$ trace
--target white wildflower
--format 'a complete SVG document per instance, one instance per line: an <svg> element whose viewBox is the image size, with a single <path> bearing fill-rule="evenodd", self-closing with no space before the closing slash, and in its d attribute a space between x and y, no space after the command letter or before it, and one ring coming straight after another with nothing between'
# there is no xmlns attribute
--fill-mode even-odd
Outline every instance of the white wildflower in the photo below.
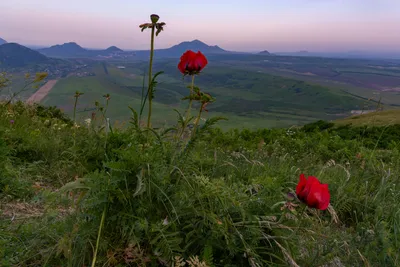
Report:
<svg viewBox="0 0 400 267"><path fill-rule="evenodd" d="M88 119L84 119L86 120L84 121L87 126L90 126L91 122L91 118L86 118Z"/></svg>

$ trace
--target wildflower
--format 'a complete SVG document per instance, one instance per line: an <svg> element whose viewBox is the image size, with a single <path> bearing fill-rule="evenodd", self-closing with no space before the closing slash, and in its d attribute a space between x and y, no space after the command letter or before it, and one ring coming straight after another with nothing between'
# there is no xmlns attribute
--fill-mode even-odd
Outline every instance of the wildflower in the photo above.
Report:
<svg viewBox="0 0 400 267"><path fill-rule="evenodd" d="M45 79L48 75L48 73L44 72L39 72L38 74L37 72L34 80L34 82L39 82Z"/></svg>
<svg viewBox="0 0 400 267"><path fill-rule="evenodd" d="M164 219L162 224L164 225L164 226L169 224L168 217L167 215L165 219Z"/></svg>
<svg viewBox="0 0 400 267"><path fill-rule="evenodd" d="M144 23L138 26L140 27L142 32L146 29L149 28L149 29L153 29L153 28L157 30L155 33L157 37L158 36L160 32L164 30L164 26L167 24L163 22L159 23L158 22L160 17L158 15L154 14L150 15L151 23Z"/></svg>
<svg viewBox="0 0 400 267"><path fill-rule="evenodd" d="M14 120L10 120L10 124L12 125L16 122Z"/></svg>
<svg viewBox="0 0 400 267"><path fill-rule="evenodd" d="M302 175L301 173L299 182L296 188L296 194L299 199L310 207L315 208L320 210L324 210L328 208L330 201L330 195L328 187L328 184L321 184L319 180L315 177L309 175L308 180L303 173Z"/></svg>
<svg viewBox="0 0 400 267"><path fill-rule="evenodd" d="M91 122L91 118L87 118L86 120L85 118L85 122L87 126L90 126Z"/></svg>
<svg viewBox="0 0 400 267"><path fill-rule="evenodd" d="M74 96L75 98L79 98L80 96L84 94L84 93L77 91L76 91Z"/></svg>
<svg viewBox="0 0 400 267"><path fill-rule="evenodd" d="M188 50L181 56L180 61L178 65L178 70L185 75L192 75L200 73L203 68L208 64L208 62L205 56L199 51L196 53L190 50Z"/></svg>

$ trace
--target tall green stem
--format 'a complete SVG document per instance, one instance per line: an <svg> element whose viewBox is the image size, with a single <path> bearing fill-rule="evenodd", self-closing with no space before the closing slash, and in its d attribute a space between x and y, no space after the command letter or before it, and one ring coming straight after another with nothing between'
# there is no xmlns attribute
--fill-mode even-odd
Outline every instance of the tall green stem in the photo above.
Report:
<svg viewBox="0 0 400 267"><path fill-rule="evenodd" d="M190 113L193 101L192 96L194 92L194 81L195 77L196 76L192 75L192 80L190 90L190 94L189 105L185 115L185 119L183 127L181 132L180 136L181 138L189 122Z"/></svg>
<svg viewBox="0 0 400 267"><path fill-rule="evenodd" d="M192 105L193 100L192 97L194 91L194 83L195 75L192 75L192 79L190 91L190 95L191 97L190 97L188 109L185 116L186 117L185 120L188 124L188 122L189 118Z"/></svg>
<svg viewBox="0 0 400 267"><path fill-rule="evenodd" d="M201 116L204 106L204 104L201 104L201 106L196 120L193 130L192 138L194 138L196 132Z"/></svg>
<svg viewBox="0 0 400 267"><path fill-rule="evenodd" d="M95 267L96 262L97 258L97 254L99 245L100 239L101 234L104 223L106 212L107 204L104 208L101 219L100 226L98 232L97 240L92 263L91 267Z"/></svg>
<svg viewBox="0 0 400 267"><path fill-rule="evenodd" d="M73 135L74 145L73 144L74 148L76 144L76 109L79 96L79 95L78 93L75 97L75 100L73 114L73 119L74 123L73 127L74 131Z"/></svg>
<svg viewBox="0 0 400 267"><path fill-rule="evenodd" d="M78 96L76 96L75 99L74 107L73 112L73 120L75 124L76 121L76 109L78 100Z"/></svg>
<svg viewBox="0 0 400 267"><path fill-rule="evenodd" d="M151 32L151 43L150 56L148 84L148 95L149 107L148 118L147 127L150 128L151 126L152 105L153 92L152 91L152 67L153 63L154 47L154 41L155 29L155 25L153 22L153 26Z"/></svg>

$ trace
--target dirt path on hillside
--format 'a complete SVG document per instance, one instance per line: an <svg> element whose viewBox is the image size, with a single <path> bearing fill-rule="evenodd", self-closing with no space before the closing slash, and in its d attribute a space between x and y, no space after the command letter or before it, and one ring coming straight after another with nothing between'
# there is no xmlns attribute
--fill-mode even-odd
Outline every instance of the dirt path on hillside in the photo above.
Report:
<svg viewBox="0 0 400 267"><path fill-rule="evenodd" d="M30 96L26 102L29 104L38 103L46 97L47 95L57 82L59 80L50 80L45 84L31 96Z"/></svg>

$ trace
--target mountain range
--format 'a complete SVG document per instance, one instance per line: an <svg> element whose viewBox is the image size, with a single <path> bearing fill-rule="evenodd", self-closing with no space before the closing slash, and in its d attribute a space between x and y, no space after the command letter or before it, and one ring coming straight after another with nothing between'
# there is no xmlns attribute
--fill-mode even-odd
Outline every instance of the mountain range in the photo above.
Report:
<svg viewBox="0 0 400 267"><path fill-rule="evenodd" d="M49 57L74 58L85 57L107 56L116 53L121 53L124 51L115 46L112 46L104 50L92 50L86 49L74 42L68 42L70 43L65 43L61 45L55 45L48 48L43 48L36 50L45 55Z"/></svg>
<svg viewBox="0 0 400 267"><path fill-rule="evenodd" d="M48 48L44 48L38 49L39 52L47 56L52 57L72 58L75 57L87 57L106 56L116 54L133 53L131 52L126 52L122 50L115 46L112 46L104 50L98 50L86 49L77 44L78 43L71 42L60 45L55 45ZM156 49L155 54L157 57L172 58L178 57L187 50L200 51L205 54L212 54L229 53L229 52L217 46L210 46L198 40L192 40L194 41L189 41L178 44L166 49ZM149 55L149 50L140 50L136 51L133 51L136 59L147 59Z"/></svg>
<svg viewBox="0 0 400 267"><path fill-rule="evenodd" d="M0 39L0 45L7 43L7 41L1 38Z"/></svg>

